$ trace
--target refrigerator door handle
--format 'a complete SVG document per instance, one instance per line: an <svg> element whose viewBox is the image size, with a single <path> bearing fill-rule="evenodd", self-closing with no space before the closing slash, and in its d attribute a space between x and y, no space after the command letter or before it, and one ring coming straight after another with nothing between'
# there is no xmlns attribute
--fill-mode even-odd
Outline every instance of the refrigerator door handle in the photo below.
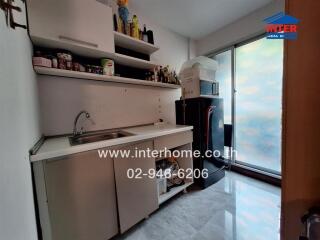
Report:
<svg viewBox="0 0 320 240"><path fill-rule="evenodd" d="M210 133L209 135L210 125L210 118L213 112L216 107L217 106L210 106L207 108L206 115L206 125L205 138L206 138L205 140L207 148L208 151L209 149L209 139Z"/></svg>

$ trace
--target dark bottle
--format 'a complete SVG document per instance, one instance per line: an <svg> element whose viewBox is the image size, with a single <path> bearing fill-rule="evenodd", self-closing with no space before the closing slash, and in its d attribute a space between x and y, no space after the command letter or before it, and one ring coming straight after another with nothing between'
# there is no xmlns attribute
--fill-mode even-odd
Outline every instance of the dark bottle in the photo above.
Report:
<svg viewBox="0 0 320 240"><path fill-rule="evenodd" d="M118 31L118 21L117 16L115 13L113 16L114 30L114 31Z"/></svg>
<svg viewBox="0 0 320 240"><path fill-rule="evenodd" d="M156 69L157 79L156 77L157 82L161 82L160 72L160 68L159 65Z"/></svg>
<svg viewBox="0 0 320 240"><path fill-rule="evenodd" d="M142 34L142 40L146 42L148 42L148 36L146 26L144 23L144 28Z"/></svg>
<svg viewBox="0 0 320 240"><path fill-rule="evenodd" d="M159 78L160 82L164 82L164 75L162 66L160 66L159 74Z"/></svg>
<svg viewBox="0 0 320 240"><path fill-rule="evenodd" d="M154 40L153 31L152 30L148 30L147 33L148 37L148 41L150 44L154 44Z"/></svg>

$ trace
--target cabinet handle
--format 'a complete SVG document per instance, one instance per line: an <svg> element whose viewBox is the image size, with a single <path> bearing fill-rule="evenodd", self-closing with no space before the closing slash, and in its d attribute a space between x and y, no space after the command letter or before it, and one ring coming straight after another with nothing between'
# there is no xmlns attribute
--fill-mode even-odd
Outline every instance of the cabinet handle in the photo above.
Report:
<svg viewBox="0 0 320 240"><path fill-rule="evenodd" d="M87 45L93 47L98 48L98 44L93 43L89 42L76 39L65 36L59 35L59 39L70 41L78 43L83 45Z"/></svg>

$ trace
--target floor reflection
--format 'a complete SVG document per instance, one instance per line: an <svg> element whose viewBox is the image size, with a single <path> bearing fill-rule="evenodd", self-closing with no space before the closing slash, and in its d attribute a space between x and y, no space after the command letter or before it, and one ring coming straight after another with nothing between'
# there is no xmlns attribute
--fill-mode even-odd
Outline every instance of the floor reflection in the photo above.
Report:
<svg viewBox="0 0 320 240"><path fill-rule="evenodd" d="M248 239L264 240L265 239L280 239L280 189L239 175L230 173L224 181L224 188L225 192L229 193L233 202L234 208L232 212L225 211L225 230L226 234L230 233L229 239L241 240ZM227 227L232 225L232 230Z"/></svg>
<svg viewBox="0 0 320 240"><path fill-rule="evenodd" d="M189 192L188 194L180 195L164 205L147 220L142 222L125 234L115 238L118 239L149 240L173 240L182 239L191 240L195 239L208 240L276 240L280 239L279 235L280 223L280 188L275 187L247 177L232 172L228 172L225 178L216 184L202 191L196 190Z"/></svg>

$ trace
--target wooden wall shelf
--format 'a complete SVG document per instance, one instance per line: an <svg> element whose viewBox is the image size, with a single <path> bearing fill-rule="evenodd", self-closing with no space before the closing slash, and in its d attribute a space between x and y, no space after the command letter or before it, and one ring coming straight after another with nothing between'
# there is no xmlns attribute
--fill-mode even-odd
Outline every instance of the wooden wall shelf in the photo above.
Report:
<svg viewBox="0 0 320 240"><path fill-rule="evenodd" d="M164 88L179 89L180 85L171 84L156 82L149 81L136 79L127 78L115 76L108 76L95 74L91 73L81 72L66 70L51 68L42 67L34 66L34 68L35 72L41 75L57 76L62 77L91 80L99 81L112 82L118 83L129 84L148 86Z"/></svg>
<svg viewBox="0 0 320 240"><path fill-rule="evenodd" d="M132 50L138 52L150 55L151 54L159 50L160 49L159 47L149 43L134 38L121 33L115 31L114 33L114 37L115 45L121 47Z"/></svg>

